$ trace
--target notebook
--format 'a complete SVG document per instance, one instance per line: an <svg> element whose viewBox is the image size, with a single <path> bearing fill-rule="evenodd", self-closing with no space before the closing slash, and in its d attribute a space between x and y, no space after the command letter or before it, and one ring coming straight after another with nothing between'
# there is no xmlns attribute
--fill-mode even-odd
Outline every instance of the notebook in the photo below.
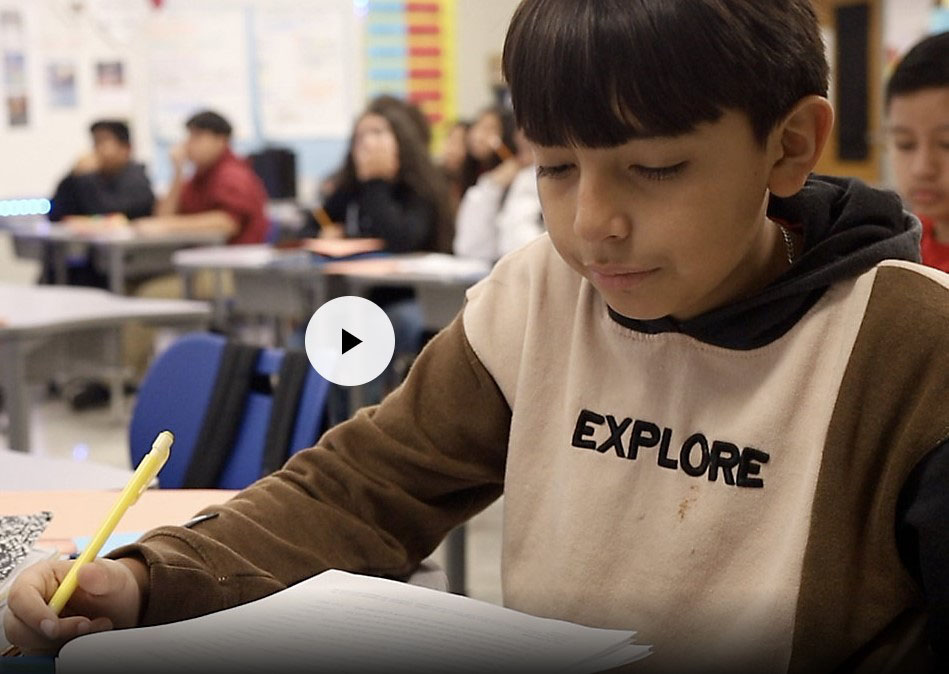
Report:
<svg viewBox="0 0 949 674"><path fill-rule="evenodd" d="M629 663L649 655L650 647L635 644L632 631L598 629L528 615L472 599L389 580L328 571L268 597L213 614L171 624L87 635L67 643L59 653L57 673L194 672L359 672L440 673L511 672L598 672Z"/></svg>

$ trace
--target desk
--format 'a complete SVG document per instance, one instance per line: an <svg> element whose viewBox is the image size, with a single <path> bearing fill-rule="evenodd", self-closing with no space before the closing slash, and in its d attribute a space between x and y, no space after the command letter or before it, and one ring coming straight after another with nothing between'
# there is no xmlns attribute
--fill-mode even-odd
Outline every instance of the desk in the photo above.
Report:
<svg viewBox="0 0 949 674"><path fill-rule="evenodd" d="M104 360L113 367L111 381L113 410L119 412L122 399L122 385L120 367L120 329L123 323L133 320L198 330L207 325L209 309L206 303L182 300L157 300L122 297L95 288L48 286L19 286L0 283L0 387L10 419L9 446L27 453L30 447L29 418L27 382L30 366L50 368L56 361L65 362L64 350L77 341L87 339L105 348Z"/></svg>
<svg viewBox="0 0 949 674"><path fill-rule="evenodd" d="M227 239L223 234L205 231L181 232L157 234L143 234L130 227L91 233L77 232L64 225L53 224L47 221L12 224L10 230L20 250L40 259L49 258L52 264L55 284L66 284L68 257L73 254L90 251L97 266L102 268L108 279L109 290L124 295L129 276L155 275L173 271L171 259L174 252L183 248L220 243Z"/></svg>
<svg viewBox="0 0 949 674"><path fill-rule="evenodd" d="M23 514L47 510L53 512L53 517L42 538L60 539L93 534L117 499L117 490L68 490L63 491L40 491L0 492L0 514ZM188 521L196 512L209 505L224 503L238 492L227 490L172 490L150 489L143 492L139 500L123 517L118 527L118 531L133 532L142 532L164 525L179 525Z"/></svg>
<svg viewBox="0 0 949 674"><path fill-rule="evenodd" d="M132 470L119 468L90 461L76 461L65 458L55 458L24 454L24 453L0 448L0 494L15 491L57 490L66 489L122 489L133 474Z"/></svg>
<svg viewBox="0 0 949 674"><path fill-rule="evenodd" d="M422 310L426 328L436 331L448 325L464 304L466 290L490 273L491 265L481 261L434 253L414 253L383 258L332 262L326 263L320 271L325 275L345 278L349 294L366 295L370 287L387 286L412 286Z"/></svg>
<svg viewBox="0 0 949 674"><path fill-rule="evenodd" d="M367 294L369 288L376 286L409 286L415 290L428 329L437 330L449 323L463 304L465 290L490 272L490 265L476 260L459 259L454 256L422 253L339 261L318 258L305 251L277 249L268 245L193 248L175 253L172 261L189 289L194 275L199 271L228 272L234 275L236 311L276 319L306 320L326 301L345 294ZM218 298L217 311L224 313L222 298Z"/></svg>

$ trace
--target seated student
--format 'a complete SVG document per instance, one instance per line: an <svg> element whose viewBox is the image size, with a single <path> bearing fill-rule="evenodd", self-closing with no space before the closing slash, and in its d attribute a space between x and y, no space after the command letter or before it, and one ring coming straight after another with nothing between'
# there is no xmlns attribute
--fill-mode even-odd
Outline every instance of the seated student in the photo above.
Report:
<svg viewBox="0 0 949 674"><path fill-rule="evenodd" d="M521 131L514 136L517 154L481 176L476 184L467 190L461 203L456 220L456 232L453 249L456 255L493 262L537 237L544 231L532 152Z"/></svg>
<svg viewBox="0 0 949 674"><path fill-rule="evenodd" d="M468 129L466 137L466 154L453 190L459 202L470 187L472 187L483 174L497 167L500 163L514 154L516 125L512 111L503 106L491 106L482 111Z"/></svg>
<svg viewBox="0 0 949 674"><path fill-rule="evenodd" d="M900 61L887 84L886 93L887 126L891 160L898 188L908 205L920 218L923 224L922 259L924 264L949 272L949 31L926 38L911 49Z"/></svg>
<svg viewBox="0 0 949 674"><path fill-rule="evenodd" d="M133 162L129 127L125 122L114 120L98 120L89 127L93 142L93 152L80 158L71 171L59 184L53 197L49 219L55 223L71 216L92 216L118 214L130 219L151 215L155 199L143 165Z"/></svg>
<svg viewBox="0 0 949 674"><path fill-rule="evenodd" d="M226 235L230 244L263 243L266 239L269 227L265 211L267 196L264 186L247 162L234 155L230 148L231 125L224 117L212 111L203 111L192 116L186 123L188 134L186 141L172 150L171 156L174 167L173 182L167 194L157 204L154 217L137 221L136 226L142 230L155 231L171 231L185 229L197 229L219 231ZM184 171L187 162L192 162L195 171L191 178L185 179Z"/></svg>
<svg viewBox="0 0 949 674"><path fill-rule="evenodd" d="M449 185L449 192L453 212L457 213L462 196L461 176L467 153L467 136L471 123L464 120L459 120L451 128L444 138L440 155L438 159L438 164L447 180Z"/></svg>
<svg viewBox="0 0 949 674"><path fill-rule="evenodd" d="M328 182L334 189L325 199L322 208L333 222L342 224L341 232L330 232L320 229L312 218L302 233L305 237L319 235L378 238L384 240L387 251L396 252L450 250L452 226L444 181L431 159L417 120L407 112L405 105L394 105L390 96L372 101L356 123L344 164Z"/></svg>
<svg viewBox="0 0 949 674"><path fill-rule="evenodd" d="M949 662L949 404L949 275L917 264L919 226L894 196L851 179L811 175L832 128L833 110L826 99L828 70L816 14L808 1L722 2L715 0L524 0L513 17L504 49L504 69L520 124L534 146L547 234L506 258L472 291L459 317L425 348L399 391L324 435L316 444L191 528L164 526L82 570L69 617L57 618L45 605L69 564L42 562L21 576L10 595L5 627L12 643L51 650L80 632L174 621L252 601L331 567L389 577L405 577L456 526L505 493L504 604L529 613L596 626L638 630L637 641L656 647L635 669L666 672L919 671Z"/></svg>

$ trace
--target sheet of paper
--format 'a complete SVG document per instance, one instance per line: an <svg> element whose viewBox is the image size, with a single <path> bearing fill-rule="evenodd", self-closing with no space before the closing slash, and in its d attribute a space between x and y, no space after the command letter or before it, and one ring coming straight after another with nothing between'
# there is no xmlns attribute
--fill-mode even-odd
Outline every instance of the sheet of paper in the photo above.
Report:
<svg viewBox="0 0 949 674"><path fill-rule="evenodd" d="M564 622L533 617L479 601L401 583L330 571L262 600L192 620L155 627L85 636L66 645L60 655L57 672L188 672L211 671L244 672L296 671L325 672L480 672L503 671L534 672L590 672L602 670L594 658L604 653L614 665L617 648L630 644L633 632L594 629ZM648 655L648 647L633 647L625 652L631 660Z"/></svg>

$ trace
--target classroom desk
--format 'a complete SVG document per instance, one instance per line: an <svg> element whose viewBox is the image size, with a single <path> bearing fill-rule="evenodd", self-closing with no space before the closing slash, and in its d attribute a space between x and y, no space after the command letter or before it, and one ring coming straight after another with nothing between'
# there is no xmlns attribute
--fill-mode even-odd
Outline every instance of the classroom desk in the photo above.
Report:
<svg viewBox="0 0 949 674"><path fill-rule="evenodd" d="M53 374L57 365L64 367L67 363L66 350L84 341L104 350L103 359L112 367L111 388L113 409L117 414L121 408L123 394L120 361L120 328L126 322L134 320L155 324L191 329L201 329L207 325L210 310L206 303L182 300L160 300L131 298L115 295L100 289L63 286L23 286L0 283L0 385L10 420L9 447L28 453L30 446L28 377L34 369L46 375Z"/></svg>
<svg viewBox="0 0 949 674"><path fill-rule="evenodd" d="M102 522L117 498L117 490L42 490L34 491L0 492L0 515L25 514L47 510L53 512L53 517L42 537L49 539L61 539L94 534L96 529ZM178 525L185 523L199 510L209 505L222 503L238 492L227 490L172 490L150 489L143 492L137 503L126 512L116 530L122 532L143 532L165 524Z"/></svg>
<svg viewBox="0 0 949 674"><path fill-rule="evenodd" d="M0 449L0 494L13 491L57 490L68 489L122 489L133 474L133 470L87 461L77 461L66 458L56 458L34 455L6 449Z"/></svg>
<svg viewBox="0 0 949 674"><path fill-rule="evenodd" d="M448 324L463 304L465 290L490 272L490 265L479 261L456 258L452 256L421 253L338 261L317 258L305 251L278 249L268 245L240 246L203 247L180 251L172 257L175 266L193 297L193 276L200 271L227 272L233 274L235 287L235 310L246 314L304 322L326 301L345 294L366 295L370 288L381 286L408 286L414 288L428 329L437 330ZM217 310L224 313L223 298L217 298Z"/></svg>
<svg viewBox="0 0 949 674"><path fill-rule="evenodd" d="M351 260L326 263L321 269L322 275L344 277L349 294L366 295L371 287L388 286L407 286L412 288L421 307L426 328L436 331L448 325L464 304L466 290L489 274L492 265L476 260L460 258L450 255L426 253L414 253L375 259Z"/></svg>
<svg viewBox="0 0 949 674"><path fill-rule="evenodd" d="M132 226L92 233L75 231L67 226L46 221L36 221L11 225L10 229L19 249L42 259L49 259L52 264L54 282L61 285L67 282L67 259L74 254L91 254L95 262L106 274L111 292L125 294L129 276L156 275L173 271L172 256L175 251L185 248L220 243L227 239L223 234L205 231L179 232L162 234L137 232Z"/></svg>

